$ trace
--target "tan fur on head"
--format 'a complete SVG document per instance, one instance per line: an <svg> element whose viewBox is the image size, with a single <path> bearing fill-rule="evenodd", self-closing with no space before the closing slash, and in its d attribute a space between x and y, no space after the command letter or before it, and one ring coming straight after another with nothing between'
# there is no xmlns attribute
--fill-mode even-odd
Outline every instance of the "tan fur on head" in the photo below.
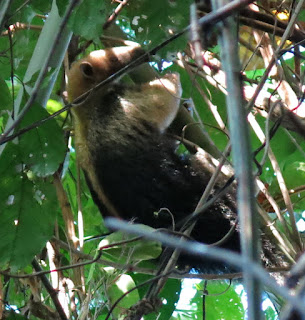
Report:
<svg viewBox="0 0 305 320"><path fill-rule="evenodd" d="M150 122L162 132L169 126L177 114L180 102L181 92L180 78L178 73L170 73L161 78L141 85L137 85L126 89L123 97L120 97L122 107L127 116L134 121L141 119ZM73 64L68 76L68 89L67 87L69 101L72 101L127 65L133 60L142 55L144 51L139 47L131 46L125 47L117 47L109 49L93 51L86 57ZM88 113L93 113L90 109L99 106L104 90L102 88L91 97L91 101L96 100L96 103L87 103L84 109L82 105L76 107L72 109L73 114L81 119L75 119L75 124L79 124L82 129L86 131Z"/></svg>
<svg viewBox="0 0 305 320"><path fill-rule="evenodd" d="M68 93L68 98L70 102L89 90L102 81L106 79L113 74L144 53L143 49L141 47L131 46L125 46L123 47L116 47L109 49L93 51L86 57L72 64L72 66L68 74L68 85L67 89Z"/></svg>

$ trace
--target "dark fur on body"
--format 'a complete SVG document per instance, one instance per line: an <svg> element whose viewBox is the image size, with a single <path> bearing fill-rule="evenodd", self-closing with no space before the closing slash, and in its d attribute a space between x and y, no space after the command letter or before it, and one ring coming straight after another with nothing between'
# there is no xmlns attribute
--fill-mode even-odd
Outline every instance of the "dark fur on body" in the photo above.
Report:
<svg viewBox="0 0 305 320"><path fill-rule="evenodd" d="M168 135L160 133L158 129L145 120L135 123L131 123L120 108L120 95L124 95L124 88L115 86L100 101L101 107L96 109L91 120L89 146L90 151L99 182L103 185L106 195L117 208L122 217L128 220L135 218L136 222L147 224L155 228L171 227L172 223L172 216L164 210L160 215L154 214L162 208L166 208L173 214L175 225L193 211L210 177L192 167L190 159L185 159L175 153L176 141ZM208 212L204 213L193 233L198 241L210 244L220 240L230 229L230 221L224 217L224 213L231 209L218 201ZM232 246L232 238L225 246L236 250L237 240ZM98 136L94 132L99 132Z"/></svg>
<svg viewBox="0 0 305 320"><path fill-rule="evenodd" d="M141 223L157 228L171 228L175 226L178 232L182 221L193 212L210 178L214 168L204 161L199 163L197 155L186 158L176 154L177 142L167 131L177 112L181 95L179 75L171 74L147 84L130 86L113 83L93 92L79 105L73 108L75 131L75 142L80 165L84 171L94 200L104 217L110 215ZM69 77L68 92L71 101L111 75L111 71L119 70L140 53L138 49L115 48L95 52L72 67ZM218 200L200 216L191 234L195 240L208 244L212 244L222 239L230 230L236 219L236 209L234 187L223 198ZM219 270L219 264L199 261L195 258L183 256L179 263L183 265L187 264L203 271L215 271L213 265ZM222 243L221 247L236 251L240 250L239 232L236 228L229 239ZM273 264L274 248L268 240L263 237L263 259L266 265ZM211 198L225 182L223 176L212 192ZM170 211L162 210L158 213L163 207Z"/></svg>

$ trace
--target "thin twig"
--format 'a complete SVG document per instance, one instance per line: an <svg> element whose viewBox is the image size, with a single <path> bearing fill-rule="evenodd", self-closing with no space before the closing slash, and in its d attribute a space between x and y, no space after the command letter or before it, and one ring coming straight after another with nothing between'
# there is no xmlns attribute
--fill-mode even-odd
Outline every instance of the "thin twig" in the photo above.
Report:
<svg viewBox="0 0 305 320"><path fill-rule="evenodd" d="M128 0L121 0L120 3L111 15L104 24L103 27L104 30L108 28L115 20L119 14L122 9L128 4Z"/></svg>
<svg viewBox="0 0 305 320"><path fill-rule="evenodd" d="M58 294L54 289L46 276L47 275L41 274L39 277L50 296L59 315L61 320L68 320L68 319L65 313L59 300L58 299ZM32 262L32 265L34 269L36 272L40 272L43 271L35 258Z"/></svg>
<svg viewBox="0 0 305 320"><path fill-rule="evenodd" d="M9 30L3 31L0 36L6 36L10 33L9 32L13 33L17 31L24 30L35 30L40 31L42 30L42 26L40 25L32 25L19 22L16 22L16 23L10 26L9 25Z"/></svg>

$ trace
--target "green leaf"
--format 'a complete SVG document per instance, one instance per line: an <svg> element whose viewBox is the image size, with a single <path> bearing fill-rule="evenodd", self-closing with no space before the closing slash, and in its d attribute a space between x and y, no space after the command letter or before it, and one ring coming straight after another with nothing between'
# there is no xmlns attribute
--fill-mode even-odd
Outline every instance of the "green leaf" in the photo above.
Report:
<svg viewBox="0 0 305 320"><path fill-rule="evenodd" d="M9 79L11 70L11 61L8 51L9 53L9 45L10 47L9 39L6 37L0 37L0 52L4 52L0 56L1 76L4 79Z"/></svg>
<svg viewBox="0 0 305 320"><path fill-rule="evenodd" d="M69 0L56 0L57 8L58 6L59 15L62 16L64 15L62 14L64 14L69 3Z"/></svg>
<svg viewBox="0 0 305 320"><path fill-rule="evenodd" d="M122 295L134 288L135 288L135 284L131 276L124 274L118 276L118 275L113 268L108 267L103 269L107 274L107 282L112 285L108 286L107 295L109 298L110 305L113 305L118 299L122 297ZM140 299L139 295L137 290L133 290L122 299L114 309L113 313L117 318L123 311L123 313L133 305L137 303ZM124 318L119 317L120 320Z"/></svg>
<svg viewBox="0 0 305 320"><path fill-rule="evenodd" d="M155 1L146 0L142 1L131 1L125 10L130 20L130 26L134 31L137 40L136 41L146 46L148 44L150 48L155 46L164 40L170 38L172 35L181 30L189 24L189 7L192 2L188 0L186 1L171 1L157 0ZM165 48L158 52L158 56L170 61L175 53L185 47L187 40L183 35L173 42L169 43ZM149 42L147 40L149 34ZM124 15L124 21L126 18Z"/></svg>
<svg viewBox="0 0 305 320"><path fill-rule="evenodd" d="M34 174L40 177L45 177L52 174L57 170L59 166L64 160L66 149L63 137L62 131L59 127L54 119L51 119L40 126L25 133L20 139L20 149L22 153L23 161ZM35 103L28 112L21 123L20 127L26 127L34 122L45 118L49 115L45 109Z"/></svg>
<svg viewBox="0 0 305 320"><path fill-rule="evenodd" d="M12 311L10 311L9 315L6 317L4 318L7 320L25 320L28 319L24 316L20 314L18 314Z"/></svg>
<svg viewBox="0 0 305 320"><path fill-rule="evenodd" d="M288 188L292 189L296 187L304 184L305 180L305 162L300 161L296 161L294 162L286 163L283 172Z"/></svg>
<svg viewBox="0 0 305 320"><path fill-rule="evenodd" d="M155 241L143 240L142 239L108 248L103 250L103 254L108 258L114 258L116 261L118 258L121 263L130 263L138 261L148 260L157 258L162 252L162 247L160 242ZM135 238L134 236L123 233L119 231L111 234L105 238L100 242L99 247L107 246L107 245L129 240ZM145 225L138 225L139 227L144 228L148 230L154 230L154 229Z"/></svg>
<svg viewBox="0 0 305 320"><path fill-rule="evenodd" d="M72 120L67 111L60 113L55 119L60 127L63 128L69 128L69 129L73 128L72 121ZM56 100L50 99L49 99L46 106L46 109L50 115L58 111L63 108L63 106L62 102Z"/></svg>
<svg viewBox="0 0 305 320"><path fill-rule="evenodd" d="M28 178L22 158L19 144L8 143L0 159L0 209L0 267L20 268L25 266L30 263L33 258L43 247L48 239L52 236L57 202L55 192L51 183L47 181L32 181Z"/></svg>
<svg viewBox="0 0 305 320"><path fill-rule="evenodd" d="M210 295L206 295L206 318L210 320L228 319L233 320L243 320L245 317L245 310L243 305L241 302L241 295L244 294L243 290L240 296L235 290L235 286L224 281L215 281L209 282L207 288ZM222 292L227 291L224 293Z"/></svg>
<svg viewBox="0 0 305 320"><path fill-rule="evenodd" d="M304 9L300 11L298 15L298 20L304 22L305 20L305 10Z"/></svg>
<svg viewBox="0 0 305 320"><path fill-rule="evenodd" d="M8 118L10 114L10 110L12 109L12 99L11 94L7 85L5 81L0 77L0 131L1 133L3 129Z"/></svg>
<svg viewBox="0 0 305 320"><path fill-rule="evenodd" d="M46 14L50 11L52 3L52 1L35 0L31 0L31 5L33 8L37 13Z"/></svg>
<svg viewBox="0 0 305 320"><path fill-rule="evenodd" d="M10 110L12 106L12 98L8 87L5 81L0 76L0 114L1 116L2 110Z"/></svg>
<svg viewBox="0 0 305 320"><path fill-rule="evenodd" d="M88 40L97 40L101 35L103 30L102 27L106 19L105 1L97 0L84 0L74 11L70 18L69 22L69 26L75 34L80 35Z"/></svg>
<svg viewBox="0 0 305 320"><path fill-rule="evenodd" d="M13 24L16 22L31 23L31 22L34 17L36 13L32 6L28 4L29 5L24 5L24 1L22 0L14 0L9 8L8 17L10 17L9 21L7 23L8 25Z"/></svg>
<svg viewBox="0 0 305 320"><path fill-rule="evenodd" d="M14 58L12 62L9 57L9 59L3 59L7 61L9 68L11 68L11 64L13 63L14 73L20 80L24 80L24 76L28 67L30 60L32 56L39 37L40 33L41 32L29 29L25 30L21 30L17 32L14 36L15 45L14 46ZM3 76L6 80L10 75L10 69L9 69L7 73Z"/></svg>

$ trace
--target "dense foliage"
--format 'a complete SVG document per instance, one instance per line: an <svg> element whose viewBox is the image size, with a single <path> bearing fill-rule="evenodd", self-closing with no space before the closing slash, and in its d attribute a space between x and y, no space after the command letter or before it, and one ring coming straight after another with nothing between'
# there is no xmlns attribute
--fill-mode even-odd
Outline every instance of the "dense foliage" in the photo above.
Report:
<svg viewBox="0 0 305 320"><path fill-rule="evenodd" d="M172 71L180 72L184 98L191 102L193 119L185 118L173 125L177 135L181 135L183 126L193 121L186 129L187 138L220 159L218 150L223 152L230 141L230 129L234 129L234 123L228 124L226 105L227 88L220 58L224 56L217 41L222 24L204 25L197 34L201 41L200 56L195 52L194 29L166 43L155 52L155 48L197 19L191 11L192 1L144 1L56 0L50 1L2 0L0 10L0 186L0 319L127 319L131 307L143 299L152 281L157 259L161 251L161 244L152 241L127 243L128 237L119 233L109 234L93 201L82 173L78 170L73 141L73 129L69 110L60 110L66 105L65 72L73 61L98 48L123 44L125 40L133 41L154 53L146 70L162 73ZM302 233L305 229L305 143L304 66L303 46L305 19L305 6L302 1L262 1L236 14L228 11L239 23L235 36L239 50L242 76L245 99L249 113L247 125L250 132L253 170L259 180L257 190L254 195L257 199L261 223L266 225L272 241L277 246L288 263L282 271L287 271L302 251ZM152 312L144 319L244 319L248 307L240 275L181 275L174 272L166 282L159 296L164 306L157 308L158 302L149 306ZM261 303L266 319L277 319L279 310L284 306L285 297L266 289ZM210 5L204 1L197 6L197 14L201 17L211 13ZM100 258L97 248L122 241L126 243L106 248ZM256 89L259 94L256 100L252 101ZM139 79L148 75L139 71ZM45 271L34 277L30 274ZM61 269L57 272L47 273L55 269Z"/></svg>

